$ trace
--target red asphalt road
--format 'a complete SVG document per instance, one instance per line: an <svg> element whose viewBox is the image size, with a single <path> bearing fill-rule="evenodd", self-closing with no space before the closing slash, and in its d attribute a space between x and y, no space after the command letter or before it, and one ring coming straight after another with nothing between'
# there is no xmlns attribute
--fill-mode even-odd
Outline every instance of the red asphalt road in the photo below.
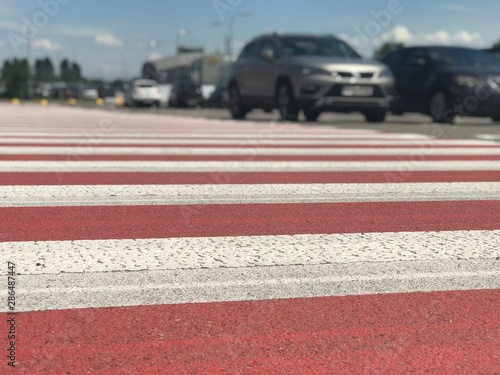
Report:
<svg viewBox="0 0 500 375"><path fill-rule="evenodd" d="M317 298L265 301L80 309L19 313L18 318L18 372L25 374L105 373L214 374L386 374L394 373L500 374L500 290L479 290L444 292ZM466 202L418 202L238 205L238 211L231 205L76 207L36 207L0 208L0 241L23 241L152 238L209 236L308 234L444 230L500 230L500 201L470 201ZM351 183L500 181L500 171L387 172L179 173L0 173L0 185L180 184L305 183ZM175 147L272 148L456 148L431 139L427 145L402 144L398 145L264 145L242 141L242 145L162 144L136 144L104 145L90 138L78 143L43 144L25 143L2 143L0 147L23 146L67 147L72 154L80 147ZM72 160L295 160L295 156L144 156L74 156ZM479 155L435 156L339 156L301 156L297 160L498 160L498 156ZM68 156L50 155L1 155L0 160L68 160ZM175 129L150 128L156 133L175 133ZM227 130L215 130L206 124L212 134L225 134ZM466 148L498 148L494 146L465 145ZM66 124L62 124L60 130L72 129ZM191 132L179 127L178 132Z"/></svg>
<svg viewBox="0 0 500 375"><path fill-rule="evenodd" d="M114 185L139 184L283 184L306 183L395 183L428 182L500 182L500 171L413 171L409 172L391 171L383 172L233 172L164 172L136 172L132 173L124 172L0 172L0 186L11 185Z"/></svg>
<svg viewBox="0 0 500 375"><path fill-rule="evenodd" d="M500 230L500 201L438 201L434 202L393 202L266 204L239 204L237 210L230 204L203 205L133 206L64 207L34 207L0 208L0 220L3 224L0 233L0 240L9 242L27 241L86 240L111 239L188 237L246 236L277 235L357 233L419 231Z"/></svg>
<svg viewBox="0 0 500 375"><path fill-rule="evenodd" d="M86 309L19 313L18 373L31 374L105 373L110 374L138 373L179 374L372 374L500 374L500 290L482 290L407 294L375 295L265 301Z"/></svg>

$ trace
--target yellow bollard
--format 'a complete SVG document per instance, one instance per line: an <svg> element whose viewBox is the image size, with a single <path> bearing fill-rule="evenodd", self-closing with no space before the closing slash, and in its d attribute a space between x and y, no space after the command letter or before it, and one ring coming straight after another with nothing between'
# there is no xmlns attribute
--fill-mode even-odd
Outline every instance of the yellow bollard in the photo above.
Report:
<svg viewBox="0 0 500 375"><path fill-rule="evenodd" d="M78 102L76 99L72 98L71 98L67 100L68 104L68 105L72 106L76 106Z"/></svg>
<svg viewBox="0 0 500 375"><path fill-rule="evenodd" d="M47 99L41 99L40 102L41 106L47 106L49 103Z"/></svg>
<svg viewBox="0 0 500 375"><path fill-rule="evenodd" d="M115 99L115 106L119 107L123 107L125 105L125 101L124 97L120 96L117 96Z"/></svg>
<svg viewBox="0 0 500 375"><path fill-rule="evenodd" d="M102 98L98 98L96 101L96 103L98 106L102 106L104 104L104 100Z"/></svg>
<svg viewBox="0 0 500 375"><path fill-rule="evenodd" d="M12 98L11 100L11 104L13 105L17 105L16 106L21 104L20 100L17 98Z"/></svg>

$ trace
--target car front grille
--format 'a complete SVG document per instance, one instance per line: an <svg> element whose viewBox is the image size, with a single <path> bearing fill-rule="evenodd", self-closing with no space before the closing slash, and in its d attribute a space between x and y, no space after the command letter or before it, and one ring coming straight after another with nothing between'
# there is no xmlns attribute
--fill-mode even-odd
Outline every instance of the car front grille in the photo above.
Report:
<svg viewBox="0 0 500 375"><path fill-rule="evenodd" d="M342 90L344 86L345 85L335 85L331 87L331 89L327 92L326 96L329 97L342 97ZM370 97L374 98L381 98L385 97L384 93L380 87L378 86L371 86L374 88L374 92L373 96Z"/></svg>
<svg viewBox="0 0 500 375"><path fill-rule="evenodd" d="M373 72L360 73L358 77L353 73L349 72L337 72L338 75L343 78L356 78L369 79L373 78L374 74Z"/></svg>

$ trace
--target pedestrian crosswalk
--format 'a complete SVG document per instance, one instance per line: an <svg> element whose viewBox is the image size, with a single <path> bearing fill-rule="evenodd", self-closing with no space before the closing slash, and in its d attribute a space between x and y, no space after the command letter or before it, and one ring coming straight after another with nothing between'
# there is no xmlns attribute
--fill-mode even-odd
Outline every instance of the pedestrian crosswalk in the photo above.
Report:
<svg viewBox="0 0 500 375"><path fill-rule="evenodd" d="M457 140L436 139L422 135L268 122L239 122L55 107L3 107L0 129L0 259L15 261L19 275L18 308L23 333L19 346L19 366L24 373L45 374L74 372L190 374L251 373L379 373L400 366L401 372L443 370L499 372L500 300L500 144L493 139Z"/></svg>

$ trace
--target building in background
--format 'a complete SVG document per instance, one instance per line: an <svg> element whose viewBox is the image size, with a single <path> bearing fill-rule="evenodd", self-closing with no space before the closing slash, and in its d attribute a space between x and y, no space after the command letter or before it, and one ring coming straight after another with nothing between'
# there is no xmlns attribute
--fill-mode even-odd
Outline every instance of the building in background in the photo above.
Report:
<svg viewBox="0 0 500 375"><path fill-rule="evenodd" d="M171 90L173 86L182 82L187 82L192 85L197 87L202 91L203 98L207 99L218 86L221 85L228 76L228 66L232 64L232 60L225 55L217 52L213 53L205 53L203 49L182 47L178 49L178 54L174 56L170 56L145 62L142 69L142 78L153 79L159 83L166 98L164 99L168 102Z"/></svg>

